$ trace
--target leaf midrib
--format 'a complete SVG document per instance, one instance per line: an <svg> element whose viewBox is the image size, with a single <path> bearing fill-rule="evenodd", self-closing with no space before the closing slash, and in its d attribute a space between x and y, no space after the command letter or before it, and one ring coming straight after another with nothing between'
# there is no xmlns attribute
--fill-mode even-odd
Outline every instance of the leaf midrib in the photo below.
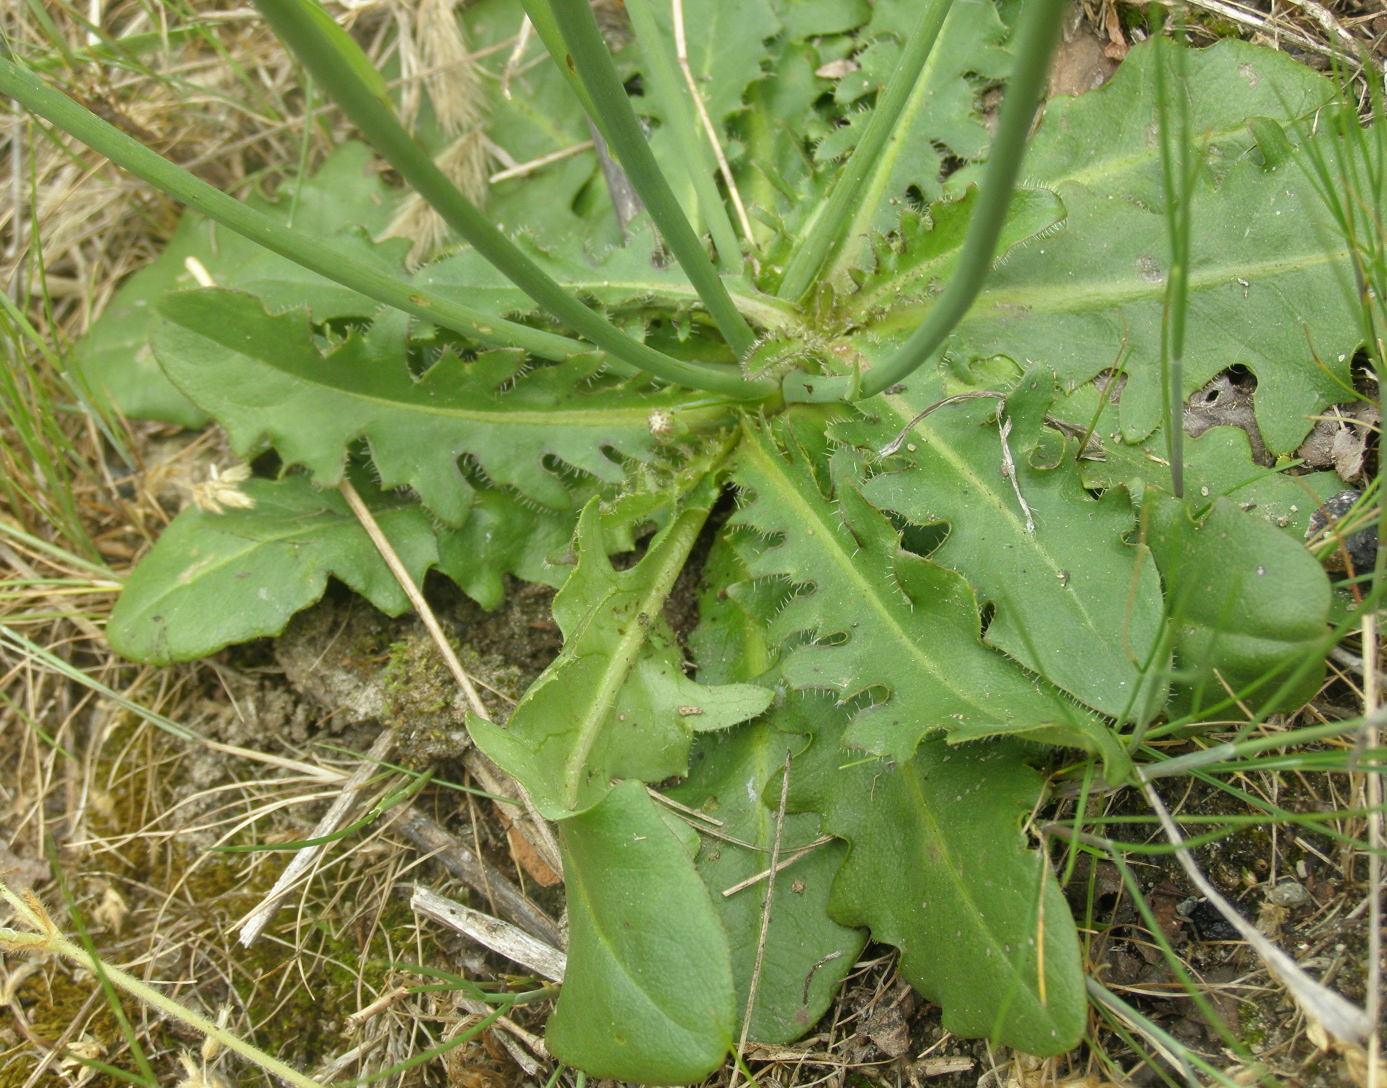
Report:
<svg viewBox="0 0 1387 1088"><path fill-rule="evenodd" d="M1012 537L1026 544L1028 552L1039 555L1057 582L1065 569L1042 540L1040 532L1028 532L1014 507L1015 495L1009 497L1000 485L990 484L975 472L947 438L928 423L922 423L917 426L925 432L930 449L938 454L962 477L990 500L990 504L1005 522ZM1097 636L1102 633L1103 626L1097 622L1089 610L1086 598L1076 594L1064 598L1074 605L1085 626ZM897 405L890 405L890 409L901 422L893 431L897 433L910 423Z"/></svg>
<svg viewBox="0 0 1387 1088"><path fill-rule="evenodd" d="M1008 310L1025 317L1062 313L1077 314L1104 310L1126 303L1146 302L1159 304L1165 297L1165 280L1149 283L1106 277L1082 281L1070 277L1046 286L1023 285L984 289L970 313L961 324L960 329ZM1347 251L1328 252L1321 249L1294 259L1279 258L1253 262L1239 261L1213 266L1206 264L1192 271L1188 281L1192 291L1237 287L1238 278L1246 280L1255 288L1276 277L1293 274L1309 268L1338 262L1347 258ZM870 327L874 333L886 334L902 329L913 329L934 304L928 303L907 303Z"/></svg>
<svg viewBox="0 0 1387 1088"><path fill-rule="evenodd" d="M799 487L780 469L780 459L769 455L763 444L765 437L758 435L747 444L754 450L765 472L780 482L779 490L802 515L802 521L816 526L818 531L815 535L828 542L819 549L828 552L835 567L846 573L851 585L870 602L874 612L882 618L897 644L906 648L910 657L941 686L954 694L964 704L983 712L983 707L946 677L932 657L922 651L917 641L901 625L876 586L861 574L841 545L841 528L825 520L814 504L807 502ZM797 572L785 571L793 578ZM897 694L892 688L892 699Z"/></svg>

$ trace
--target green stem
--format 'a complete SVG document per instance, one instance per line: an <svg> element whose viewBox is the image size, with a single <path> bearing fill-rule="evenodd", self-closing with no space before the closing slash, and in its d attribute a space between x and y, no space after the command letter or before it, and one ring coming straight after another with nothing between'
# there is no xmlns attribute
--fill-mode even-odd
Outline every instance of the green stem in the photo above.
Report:
<svg viewBox="0 0 1387 1088"><path fill-rule="evenodd" d="M890 81L882 93L861 140L843 165L829 198L788 263L777 294L794 301L806 294L823 265L843 246L863 208L865 194L882 169L888 170L895 157L882 155L889 140L904 138L898 122L921 79L951 5L948 0L934 0L924 5ZM875 214L875 206L867 214Z"/></svg>
<svg viewBox="0 0 1387 1088"><path fill-rule="evenodd" d="M689 97L689 93L668 40L662 35L650 0L627 0L625 8L645 61L646 92L661 104L667 124L672 128L675 143L688 151L681 165L697 197L699 211L712 237L719 264L725 267L739 257L741 248L716 183L717 165Z"/></svg>
<svg viewBox="0 0 1387 1088"><path fill-rule="evenodd" d="M755 334L729 296L699 237L695 234L653 156L589 5L571 0L523 0L527 11L538 10L558 27L568 54L554 57L557 64L575 69L596 111L592 116L614 151L676 260L688 277L729 346L739 355L745 354L755 341Z"/></svg>
<svg viewBox="0 0 1387 1088"><path fill-rule="evenodd" d="M1195 181L1190 153L1188 103L1183 93L1184 52L1164 36L1157 43L1156 86L1159 116L1160 156L1165 194L1165 215L1171 258L1166 286L1160 348L1167 455L1171 476L1172 493L1178 498L1183 498L1183 352L1188 293L1192 201ZM1176 83L1173 95L1166 63L1175 48Z"/></svg>
<svg viewBox="0 0 1387 1088"><path fill-rule="evenodd" d="M8 60L0 56L0 95L7 95L131 173L224 226L318 274L370 298L489 345L519 348L543 358L560 361L588 349L583 343L486 314L361 263L331 245L293 229L249 207L171 163Z"/></svg>
<svg viewBox="0 0 1387 1088"><path fill-rule="evenodd" d="M382 97L373 69L354 42L311 0L257 0L257 6L274 30L373 147L456 232L527 295L582 336L627 363L668 382L698 389L749 398L766 395L767 389L748 383L736 367L691 363L668 356L633 339L569 293L517 248L466 198L397 120L388 101Z"/></svg>
<svg viewBox="0 0 1387 1088"><path fill-rule="evenodd" d="M1029 131L1048 72L1065 0L1031 0L1023 10L1017 32L1019 60L1006 94L976 209L970 222L955 274L924 322L907 340L892 358L866 375L862 384L862 396L872 396L901 381L931 357L968 311L987 278L1013 192Z"/></svg>

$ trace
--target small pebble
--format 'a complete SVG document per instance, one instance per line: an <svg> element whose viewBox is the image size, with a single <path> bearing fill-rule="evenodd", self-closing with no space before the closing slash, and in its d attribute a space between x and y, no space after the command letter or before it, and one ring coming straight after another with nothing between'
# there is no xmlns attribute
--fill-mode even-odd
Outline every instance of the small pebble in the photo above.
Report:
<svg viewBox="0 0 1387 1088"><path fill-rule="evenodd" d="M1301 905L1309 901L1310 897L1308 892L1302 884L1294 881L1288 881L1279 884L1267 891L1266 896L1267 901L1276 905L1284 907L1292 907Z"/></svg>
<svg viewBox="0 0 1387 1088"><path fill-rule="evenodd" d="M1345 550L1352 564L1354 574L1368 573L1374 568L1378 543L1377 525L1374 519L1361 528L1348 534L1342 546L1323 558L1326 568L1335 572L1346 570ZM1362 491L1346 490L1331 496L1311 515L1306 535L1307 541L1324 539L1327 529L1350 511L1361 497Z"/></svg>

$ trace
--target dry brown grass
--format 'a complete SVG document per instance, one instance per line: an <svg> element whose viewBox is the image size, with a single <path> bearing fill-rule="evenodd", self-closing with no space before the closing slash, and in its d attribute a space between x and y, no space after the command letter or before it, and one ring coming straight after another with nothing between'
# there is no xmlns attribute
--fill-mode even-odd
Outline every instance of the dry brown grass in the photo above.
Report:
<svg viewBox="0 0 1387 1088"><path fill-rule="evenodd" d="M100 635L120 578L187 497L170 480L197 478L218 443L214 434L170 445L170 428L93 417L77 408L60 360L127 276L155 256L179 217L170 201L13 112L5 120L0 235L8 291L34 328L10 337L13 388L0 446L3 516L0 678L0 874L10 885L35 887L69 935L84 927L99 955L323 1082L384 1069L452 1038L477 1021L479 1007L449 991L409 992L427 979L405 966L422 963L505 985L513 968L408 909L411 883L465 899L463 870L475 886L508 877L541 918L560 909L554 892L535 886L490 807L435 786L318 858L250 949L235 934L284 866L282 853L225 854L208 850L254 820L265 842L305 838L362 759L320 744L323 739L364 752L381 729L370 716L354 722L285 685L282 665L267 648L226 654L208 663L154 670L114 659ZM240 195L272 184L304 154L314 161L343 134L331 110L306 123L295 73L251 12L199 0L175 7L116 0L101 9L102 27L121 36L197 23L202 29L144 54L142 69L82 58L88 39L75 10L50 4L51 30L16 4L0 20L16 52L75 56L47 74L101 115L219 187ZM1085 1052L1042 1064L941 1035L937 1019L897 982L889 955L862 963L816 1034L795 1047L748 1053L761 1085L843 1084L858 1076L893 1084L1098 1087L1124 1073L1140 1083L1151 1075L1120 1031L1141 1038L1140 1024L1097 1023ZM90 973L53 954L5 954L0 969L0 1088L119 1082L80 1059L138 1070L137 1046L160 1083L213 1086L272 1082L172 1019L126 998L127 1031ZM1342 839L1274 832L1269 841L1240 835L1212 854L1225 887L1288 873L1312 886L1314 908L1262 919L1357 998L1374 984L1364 956L1368 776L1266 775L1240 785L1288 804L1351 814L1333 821ZM1179 894L1168 858L1136 865L1154 919L1237 1034L1260 1037L1259 1059L1289 1084L1371 1083L1363 1055L1325 1052L1308 1023L1245 949L1195 941L1173 912ZM1152 941L1149 923L1111 868L1091 868L1101 925L1093 946L1111 989L1203 1047L1240 1083L1257 1079L1211 1041ZM1384 55L1387 13L1380 3L1198 3L1256 38L1319 58L1344 47L1346 35ZM539 1043L543 1006L517 1010L500 1028L399 1076L398 1083L483 1086L545 1083L553 1067ZM382 671L400 645L417 645L411 626L363 619L346 606L334 620L372 645ZM354 13L358 31L380 51L391 48L398 9L378 2ZM1229 796L1184 784L1165 798L1187 812L1229 805ZM1374 703L1348 671L1317 713ZM456 125L466 169L478 174L474 114L463 104ZM1111 26L1108 0L1084 3L1093 27ZM513 918L521 907L473 891L472 899ZM385 787L373 781L354 810L362 812ZM522 683L529 665L497 679L500 688ZM43 421L42 434L25 443L24 420ZM415 52L412 70L428 75L434 60ZM463 773L457 760L444 760L440 777Z"/></svg>

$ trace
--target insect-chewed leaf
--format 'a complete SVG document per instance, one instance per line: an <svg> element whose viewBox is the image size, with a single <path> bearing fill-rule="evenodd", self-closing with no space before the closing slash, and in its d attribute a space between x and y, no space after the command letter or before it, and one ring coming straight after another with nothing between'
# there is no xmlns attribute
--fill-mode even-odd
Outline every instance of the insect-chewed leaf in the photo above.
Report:
<svg viewBox="0 0 1387 1088"><path fill-rule="evenodd" d="M1038 368L1023 378L1002 409L990 398L943 406L910 428L906 452L885 462L884 471L862 485L867 499L920 525L948 522L949 536L930 558L966 576L981 598L996 607L985 640L1100 713L1124 720L1141 718L1161 702L1164 661L1156 658L1163 627L1161 583L1148 553L1123 542L1136 521L1127 495L1113 489L1097 500L1086 492L1074 462L1036 467L1031 462L1054 391L1053 375ZM863 409L874 417L837 425L834 436L865 451L882 448L925 406L906 395L878 397ZM1009 452L1015 478L1001 471ZM1011 424L1003 447L1001 420Z"/></svg>
<svg viewBox="0 0 1387 1088"><path fill-rule="evenodd" d="M1254 514L1245 513L1227 498L1218 498L1203 521L1193 521L1183 502L1152 490L1148 490L1143 507L1150 510L1150 544L1162 574L1176 631L1175 655L1182 682L1178 702L1195 710L1238 694L1265 713L1297 709L1314 695L1321 683L1332 592L1326 574L1307 549ZM1296 672L1301 678L1272 703L1267 700Z"/></svg>
<svg viewBox="0 0 1387 1088"><path fill-rule="evenodd" d="M926 734L966 729L973 735L1049 729L1048 739L1094 747L1084 736L1086 713L1048 685L981 643L979 607L968 583L957 573L901 549L896 529L846 481L839 481L832 501L823 494L808 463L793 444L783 453L766 429L746 427L733 475L747 497L735 520L761 532L768 540L748 561L754 577L783 579L799 587L769 624L777 642L810 638L791 649L782 672L793 687L832 690L844 701L874 691L881 697L854 719L847 743L905 763Z"/></svg>
<svg viewBox="0 0 1387 1088"><path fill-rule="evenodd" d="M602 543L599 513L595 499L582 512L577 535L578 563L554 601L554 615L566 639L562 652L520 701L505 727L473 717L468 725L478 746L524 784L539 811L550 819L562 819L590 809L610 791L613 779L633 778L651 782L686 772L690 739L695 731L720 729L756 716L770 704L771 690L751 684L702 685L685 675L680 648L661 611L705 519L717 490L710 476L698 488L698 493L653 541L641 562L627 572L613 569Z"/></svg>
<svg viewBox="0 0 1387 1088"><path fill-rule="evenodd" d="M136 660L160 664L204 657L230 644L279 633L293 615L322 596L329 574L341 580L384 612L398 615L409 606L408 599L340 495L316 488L301 475L275 481L251 480L240 487L253 506L217 513L191 506L180 513L126 582L106 631L114 650ZM439 558L432 517L418 503L377 498L375 517L416 583Z"/></svg>
<svg viewBox="0 0 1387 1088"><path fill-rule="evenodd" d="M155 334L155 348L162 367L186 394L223 423L237 451L246 451L267 436L287 462L305 465L319 484L340 481L347 444L365 436L384 487L409 486L447 523L461 524L469 510L471 490L457 466L459 455L470 456L492 481L505 484L544 505L561 510L573 504L564 482L543 464L550 456L610 483L622 479L622 467L608 452L639 459L651 457L657 444L648 424L652 411L677 409L679 396L608 384L596 396L588 386L592 364L581 360L533 371L502 394L455 356L446 356L416 381L401 360L393 370L367 357L363 342L352 336L328 356L318 349L305 311L269 315L257 298L236 292L211 289L172 295L159 304L163 321ZM718 419L721 408L694 409L701 420Z"/></svg>
<svg viewBox="0 0 1387 1088"><path fill-rule="evenodd" d="M1347 245L1328 222L1302 145L1275 166L1249 151L1253 141L1245 119L1258 115L1282 119L1301 117L1333 95L1332 85L1284 56L1234 42L1184 54L1190 72L1177 91L1190 99L1190 125L1200 148L1201 169L1189 206L1194 244L1189 266L1182 396L1188 396L1233 363L1246 365L1259 379L1255 411L1264 441L1274 455L1294 451L1310 427L1305 417L1341 400L1351 383L1348 362L1361 337ZM1063 232L1014 252L994 273L956 332L950 349L964 359L1004 354L1014 359L1043 358L1072 387L1120 360L1128 381L1118 412L1126 439L1140 440L1157 427L1162 405L1160 350L1167 292L1168 230L1159 154L1157 103L1150 50L1135 48L1110 85L1069 104L1054 102L1028 148L1025 169L1034 182L1055 189L1069 213ZM897 308L880 332L913 328L926 304ZM1334 156L1333 137L1317 136L1314 154Z"/></svg>
<svg viewBox="0 0 1387 1088"><path fill-rule="evenodd" d="M1018 826L1041 792L1041 776L1025 765L1012 742L950 748L939 738L924 741L910 760L895 765L882 761L864 762L837 746L843 725L832 708L806 700L799 713L801 727L813 735L813 745L796 764L801 803L824 813L824 829L849 840L850 852L834 883L830 909L838 922L870 926L873 938L901 948L900 971L920 993L942 1006L944 1028L966 1037L985 1037L1032 1054L1058 1054L1074 1045L1082 1034L1086 1011L1081 955L1072 916L1042 853L1027 848Z"/></svg>
<svg viewBox="0 0 1387 1088"><path fill-rule="evenodd" d="M631 780L617 785L594 807L561 823L570 936L567 969L560 999L546 1029L546 1043L560 1060L576 1063L591 1075L649 1084L689 1083L715 1070L731 1046L736 1013L728 943L706 889L693 867L694 834L659 812L641 784Z"/></svg>

